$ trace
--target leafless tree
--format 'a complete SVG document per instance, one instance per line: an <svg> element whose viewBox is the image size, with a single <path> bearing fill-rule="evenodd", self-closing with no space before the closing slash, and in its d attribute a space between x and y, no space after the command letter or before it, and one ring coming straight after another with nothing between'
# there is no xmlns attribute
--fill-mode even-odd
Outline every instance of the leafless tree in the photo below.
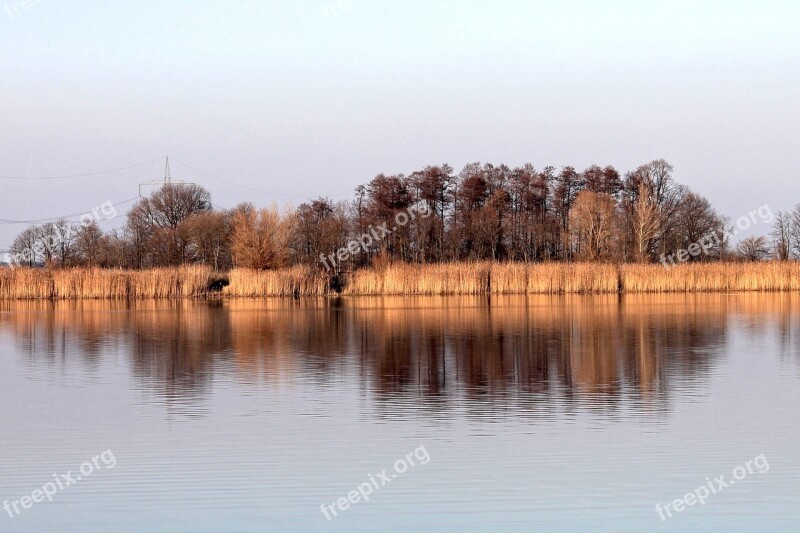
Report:
<svg viewBox="0 0 800 533"><path fill-rule="evenodd" d="M419 171L412 173L409 180L417 192L418 199L426 203L429 211L434 215L421 221L418 227L420 231L418 238L418 244L422 256L417 259L422 260L442 261L445 253L445 240L446 220L452 201L452 193L456 179L453 173L453 168L446 164L436 166L429 166Z"/></svg>
<svg viewBox="0 0 800 533"><path fill-rule="evenodd" d="M800 204L797 204L791 213L790 236L790 247L792 255L796 258L800 258Z"/></svg>
<svg viewBox="0 0 800 533"><path fill-rule="evenodd" d="M43 225L36 227L36 235L38 251L45 266L50 267L54 264L56 257L57 241L55 225L51 222L50 222Z"/></svg>
<svg viewBox="0 0 800 533"><path fill-rule="evenodd" d="M604 193L598 193L588 190L584 190L578 195L570 212L570 231L576 255L579 259L593 261L612 259L615 247L616 213L616 202L611 195Z"/></svg>
<svg viewBox="0 0 800 533"><path fill-rule="evenodd" d="M651 260L652 256L652 244L658 235L661 228L661 219L657 203L653 197L650 188L644 183L639 184L638 196L634 205L633 216L633 239L634 243L635 257L638 262L647 262Z"/></svg>
<svg viewBox="0 0 800 533"><path fill-rule="evenodd" d="M293 233L296 237L292 240L290 248L293 262L300 263L321 265L321 256L328 256L346 245L349 239L355 239L367 232L367 225L361 229L357 204L349 205L345 202L335 203L326 198L321 198L308 203L301 204L295 212ZM355 256L348 261L352 265L366 265L373 254L378 250L380 243L370 242ZM336 262L337 270L345 266L340 262Z"/></svg>
<svg viewBox="0 0 800 533"><path fill-rule="evenodd" d="M229 244L232 230L232 219L228 214L221 211L203 211L189 218L184 222L188 235L189 245L186 255L187 260L197 263L209 265L216 271L225 270L231 268L230 248Z"/></svg>
<svg viewBox="0 0 800 533"><path fill-rule="evenodd" d="M738 252L742 258L748 261L762 261L770 257L770 249L769 244L766 238L762 236L751 236L744 239L738 244L737 249Z"/></svg>
<svg viewBox="0 0 800 533"><path fill-rule="evenodd" d="M189 261L188 252L191 245L187 222L192 216L211 210L211 197L207 190L195 184L166 184L146 198L141 199L132 209L128 216L128 227L137 242L137 248L146 247L140 250L139 263L146 262L144 255L150 255L150 264L180 264Z"/></svg>
<svg viewBox="0 0 800 533"><path fill-rule="evenodd" d="M672 243L666 243L666 253L673 253L694 243L703 242L703 247L708 253L695 256L691 256L691 260L707 260L713 257L719 257L724 230L722 220L717 214L707 199L693 192L687 192L682 198L673 216L675 220L671 226L673 230Z"/></svg>
<svg viewBox="0 0 800 533"><path fill-rule="evenodd" d="M15 239L11 247L10 251L13 263L19 266L28 266L32 267L37 265L44 258L39 254L38 243L39 241L37 228L33 227L29 227L21 232Z"/></svg>
<svg viewBox="0 0 800 533"><path fill-rule="evenodd" d="M58 264L62 268L68 265L71 260L74 250L74 242L76 233L76 229L74 225L63 218L59 218L54 224L52 229L55 247L55 253Z"/></svg>
<svg viewBox="0 0 800 533"><path fill-rule="evenodd" d="M91 223L79 227L76 233L75 242L75 250L78 261L82 264L89 266L96 266L100 264L102 257L105 236L96 222L92 221Z"/></svg>
<svg viewBox="0 0 800 533"><path fill-rule="evenodd" d="M231 243L231 250L234 266L246 268L263 269L275 268L284 265L287 258L289 242L292 237L291 231L292 221L281 217L275 205L267 209L253 210L243 210L234 215Z"/></svg>
<svg viewBox="0 0 800 533"><path fill-rule="evenodd" d="M275 208L260 211L248 203L226 211L212 210L210 193L198 185L168 184L133 205L124 227L104 235L96 225L83 227L71 235L69 222L61 221L30 229L19 236L13 249L30 265L64 266L78 264L139 268L200 262L222 271L234 265L268 268L282 264L314 264L367 233L381 234L348 259L336 262L337 268L359 268L380 261L436 262L459 259L523 260L528 261L586 259L591 260L652 261L657 255L674 253L702 240L706 254L692 258L706 260L726 258L725 219L719 217L706 199L674 181L672 165L659 158L628 172L623 180L613 166L592 165L579 173L573 166L535 168L530 163L514 168L501 164L469 163L457 175L449 165L427 166L410 174L378 175L368 183L357 187L355 201L335 203L325 197L301 204L295 213L281 216ZM800 204L791 214L779 216L777 258L800 257ZM430 216L411 218L408 223L396 224L397 215L415 205L425 205Z"/></svg>
<svg viewBox="0 0 800 533"><path fill-rule="evenodd" d="M782 212L778 212L775 216L775 221L771 233L772 241L776 259L781 261L785 261L789 259L792 251L792 237L793 239L792 217L790 213Z"/></svg>

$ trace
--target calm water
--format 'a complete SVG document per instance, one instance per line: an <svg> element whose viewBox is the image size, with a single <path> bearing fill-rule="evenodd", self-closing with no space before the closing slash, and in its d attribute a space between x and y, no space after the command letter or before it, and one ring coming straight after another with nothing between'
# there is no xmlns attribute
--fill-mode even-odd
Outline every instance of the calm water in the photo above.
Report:
<svg viewBox="0 0 800 533"><path fill-rule="evenodd" d="M19 532L510 531L698 531L800 531L800 295L753 295L356 299L325 301L243 301L0 303L0 500L16 501L55 479L107 451L83 478L23 510L13 518L0 509L0 531ZM744 478L662 522L656 509L722 475L730 482L734 468L763 455ZM342 511L334 503L365 484L373 493ZM338 515L327 521L320 505L332 504ZM382 487L377 473L397 476Z"/></svg>

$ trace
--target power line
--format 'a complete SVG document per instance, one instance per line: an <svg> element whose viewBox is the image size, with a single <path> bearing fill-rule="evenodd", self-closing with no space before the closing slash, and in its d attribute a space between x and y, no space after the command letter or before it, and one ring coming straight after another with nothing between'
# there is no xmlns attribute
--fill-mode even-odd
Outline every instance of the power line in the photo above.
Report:
<svg viewBox="0 0 800 533"><path fill-rule="evenodd" d="M88 173L57 176L26 177L20 176L0 176L0 180L19 180L26 181L71 179L89 177L118 172L144 166L161 160L163 158L157 158L148 161L114 169ZM271 195L295 198L309 199L308 195L289 194L270 191L241 184L206 172L173 158L174 161L195 172L218 181L244 189ZM58 216L26 220L0 219L0 225L31 224L38 224L82 215L86 212L81 212ZM123 205L138 200L141 196L137 196L112 205ZM172 181L169 172L169 164L167 160L165 183ZM332 198L350 196L351 195L333 195Z"/></svg>
<svg viewBox="0 0 800 533"><path fill-rule="evenodd" d="M58 216L48 218L44 218L27 220L16 220L0 219L0 224L8 225L21 224L36 224L48 222L71 217L80 216L88 213L86 210L81 212ZM127 204L139 199L139 196L119 202L111 202L113 207L119 206Z"/></svg>
<svg viewBox="0 0 800 533"><path fill-rule="evenodd" d="M255 188L237 183L208 173L193 167L177 159L173 158L174 161L189 169L208 177L243 189L274 195L290 197L300 197L305 198L305 195L297 195L281 193Z"/></svg>
<svg viewBox="0 0 800 533"><path fill-rule="evenodd" d="M163 160L159 157L151 160L123 167L107 170L87 173L56 176L40 176L36 177L16 176L0 176L0 180L11 180L30 181L71 179L89 177L113 173L140 167ZM309 195L303 195L275 192L245 185L211 174L191 166L183 162L173 158L174 161L193 171L197 172L202 175L239 188L271 195L295 198L309 198ZM6 221L0 220L0 223L25 223L28 221ZM338 198L349 196L351 194L343 194L339 195L332 195L329 197Z"/></svg>
<svg viewBox="0 0 800 533"><path fill-rule="evenodd" d="M32 180L55 180L88 177L112 173L139 167L153 163L163 159L159 157L148 161L124 167L108 170L96 172L80 174L57 176L28 177L14 176L0 176L0 179L7 180L21 180L25 181Z"/></svg>
<svg viewBox="0 0 800 533"><path fill-rule="evenodd" d="M309 195L302 195L282 193L260 189L237 183L208 173L193 167L173 157L173 161L178 163L189 169L199 173L207 177L244 189L256 192L278 196L308 199Z"/></svg>

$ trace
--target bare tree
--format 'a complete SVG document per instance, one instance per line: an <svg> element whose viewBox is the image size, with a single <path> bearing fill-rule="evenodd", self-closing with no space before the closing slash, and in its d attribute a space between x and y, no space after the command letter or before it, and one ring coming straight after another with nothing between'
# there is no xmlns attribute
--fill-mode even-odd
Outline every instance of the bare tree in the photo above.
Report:
<svg viewBox="0 0 800 533"><path fill-rule="evenodd" d="M583 172L583 178L586 189L598 193L603 193L608 194L616 198L622 189L623 185L619 174L613 166L606 166L604 169L597 165L592 165Z"/></svg>
<svg viewBox="0 0 800 533"><path fill-rule="evenodd" d="M215 271L230 268L231 264L229 243L232 230L231 217L220 211L204 211L190 218L184 223L187 229L189 245L186 256L191 261L211 266Z"/></svg>
<svg viewBox="0 0 800 533"><path fill-rule="evenodd" d="M345 245L347 241L349 220L347 214L348 208L347 204L335 204L327 198L320 198L309 203L302 203L295 212L293 232L296 238L292 240L291 252L294 260L299 263L320 264L320 256L327 256ZM358 204L352 206L353 216L352 223L356 237L362 235L359 231ZM358 257L357 261L365 264L373 249L379 245L374 243Z"/></svg>
<svg viewBox="0 0 800 533"><path fill-rule="evenodd" d="M74 250L74 243L76 231L74 225L63 218L61 218L54 223L52 228L55 247L55 256L60 267L63 268L71 261Z"/></svg>
<svg viewBox="0 0 800 533"><path fill-rule="evenodd" d="M661 221L658 206L651 194L650 188L646 184L642 183L639 185L638 196L634 205L633 218L633 236L635 257L638 262L647 262L651 260L652 254L652 243L658 235L661 225Z"/></svg>
<svg viewBox="0 0 800 533"><path fill-rule="evenodd" d="M104 238L101 248L100 265L105 267L128 268L137 268L137 261L139 257L133 243L130 238L130 232L126 229L121 230L115 230L104 236Z"/></svg>
<svg viewBox="0 0 800 533"><path fill-rule="evenodd" d="M566 229L568 224L569 212L574 202L584 186L583 176L576 171L574 167L566 166L562 170L556 177L554 184L553 195L553 199L556 215L560 220L563 229Z"/></svg>
<svg viewBox="0 0 800 533"><path fill-rule="evenodd" d="M29 227L19 234L15 239L10 250L12 258L12 263L19 266L28 266L32 267L37 265L39 261L43 261L43 257L39 255L38 238L38 231L36 227Z"/></svg>
<svg viewBox="0 0 800 533"><path fill-rule="evenodd" d="M83 264L89 266L96 266L100 263L102 256L104 241L104 236L102 231L96 222L94 221L86 225L82 225L77 231L75 239L75 252L78 260Z"/></svg>
<svg viewBox="0 0 800 533"><path fill-rule="evenodd" d="M570 231L577 258L585 260L594 261L611 259L614 251L614 236L616 225L616 204L614 199L611 195L604 193L598 193L588 190L584 190L578 195L570 212Z"/></svg>
<svg viewBox="0 0 800 533"><path fill-rule="evenodd" d="M695 256L691 256L690 260L705 260L712 256L719 256L723 227L723 223L707 199L693 192L688 192L682 197L677 209L674 213L674 222L671 226L672 228L671 243L664 243L667 247L667 253L676 253L679 249L688 247L693 243L703 242L703 250L708 252Z"/></svg>
<svg viewBox="0 0 800 533"><path fill-rule="evenodd" d="M429 166L422 170L412 173L409 179L418 192L419 199L427 203L428 209L434 216L428 218L419 224L420 233L418 246L421 252L421 257L440 262L444 256L446 218L452 199L452 191L455 184L455 177L453 173L453 168L446 164L439 166Z"/></svg>
<svg viewBox="0 0 800 533"><path fill-rule="evenodd" d="M790 237L790 246L791 252L795 258L800 258L800 204L797 204L791 214Z"/></svg>
<svg viewBox="0 0 800 533"><path fill-rule="evenodd" d="M676 185L672 178L673 168L665 159L658 159L639 167L629 175L646 185L652 194L652 199L661 210L674 203L676 192Z"/></svg>
<svg viewBox="0 0 800 533"><path fill-rule="evenodd" d="M775 217L775 221L771 232L772 242L774 247L776 260L784 261L788 260L792 251L792 239L793 235L792 221L792 217L790 213L782 212L778 212Z"/></svg>
<svg viewBox="0 0 800 533"><path fill-rule="evenodd" d="M57 240L55 226L52 222L36 227L36 245L39 253L45 266L51 267L56 259Z"/></svg>
<svg viewBox="0 0 800 533"><path fill-rule="evenodd" d="M748 261L762 261L770 257L770 249L769 244L766 238L762 236L751 236L744 239L738 244L737 249L738 252L742 258Z"/></svg>
<svg viewBox="0 0 800 533"><path fill-rule="evenodd" d="M189 261L188 253L191 242L186 221L193 216L211 210L211 197L208 191L196 184L166 184L146 198L141 199L132 209L128 216L128 225L138 244L146 246L141 252L147 252L150 256L152 264L180 264ZM139 264L143 263L143 257L139 257Z"/></svg>
<svg viewBox="0 0 800 533"><path fill-rule="evenodd" d="M231 243L231 250L234 266L238 267L260 269L276 268L285 264L291 233L291 220L282 220L275 205L270 208L258 210L242 210L234 216Z"/></svg>
<svg viewBox="0 0 800 533"><path fill-rule="evenodd" d="M717 230L719 237L719 245L712 250L712 255L717 259L722 261L727 260L732 252L731 249L730 236L734 230L730 217L726 216L720 216L719 223Z"/></svg>
<svg viewBox="0 0 800 533"><path fill-rule="evenodd" d="M614 167L593 165L578 173L573 166L535 168L530 163L516 168L485 163L468 163L457 176L449 165L427 166L408 175L378 175L367 184L357 187L355 201L335 203L324 197L302 204L294 214L281 217L275 208L259 210L247 203L226 211L212 211L210 193L198 185L168 184L138 202L129 213L124 228L104 235L96 223L76 229L64 220L29 229L18 236L12 249L20 264L52 266L78 264L140 268L196 262L224 271L234 265L265 269L285 264L315 264L365 234L360 251L335 265L344 269L368 265L376 260L428 262L479 259L537 261L546 260L612 260L649 262L659 255L680 252L699 242L706 254L692 258L725 258L728 251L726 220L716 213L707 200L673 180L673 167L660 158L627 173L623 181ZM790 214L780 213L771 237L777 259L800 258L800 203ZM398 215L416 205L427 207L427 215L398 222ZM764 257L760 242L748 241L743 244L748 257Z"/></svg>
<svg viewBox="0 0 800 533"><path fill-rule="evenodd" d="M655 204L659 222L657 234L653 236L653 240L650 244L651 252L667 253L670 248L677 248L681 238L678 226L679 220L676 215L683 201L684 196L689 193L687 188L677 184L672 177L673 167L662 158L640 166L626 176L626 188L637 196L640 188L643 184L648 191L650 201Z"/></svg>

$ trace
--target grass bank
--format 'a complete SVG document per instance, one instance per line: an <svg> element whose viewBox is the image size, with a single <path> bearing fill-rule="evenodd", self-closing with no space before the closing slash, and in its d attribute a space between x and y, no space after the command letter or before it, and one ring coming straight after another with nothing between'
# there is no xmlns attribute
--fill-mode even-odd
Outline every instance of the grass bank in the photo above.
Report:
<svg viewBox="0 0 800 533"><path fill-rule="evenodd" d="M621 265L578 263L522 263L466 262L428 265L394 264L382 268L360 270L335 279L311 267L302 266L266 271L236 269L223 276L215 275L209 268L198 266L153 269L140 271L92 269L0 269L0 299L137 299L199 297L219 292L228 297L286 297L343 295L391 295L564 294L662 293L693 292L800 291L800 261L758 263L712 263L680 265L668 270L660 265Z"/></svg>

